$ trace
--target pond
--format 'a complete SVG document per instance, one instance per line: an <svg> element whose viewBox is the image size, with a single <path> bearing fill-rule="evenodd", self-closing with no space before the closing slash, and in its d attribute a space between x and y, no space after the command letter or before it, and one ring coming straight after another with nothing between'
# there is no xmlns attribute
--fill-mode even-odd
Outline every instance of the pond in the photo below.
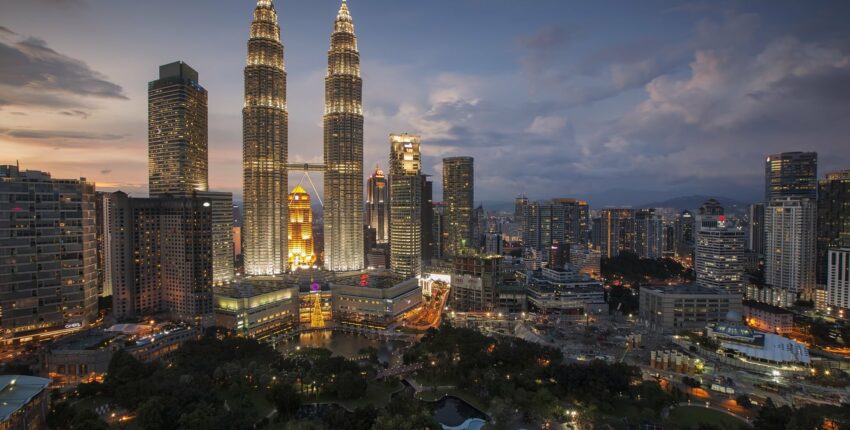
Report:
<svg viewBox="0 0 850 430"><path fill-rule="evenodd" d="M371 347L376 348L379 361L393 365L400 363L402 351L406 343L399 341L388 341L377 339L362 335L328 330L315 332L303 333L277 346L281 351L290 351L296 348L322 348L330 350L335 355L342 356L348 358L354 358L360 356L360 350Z"/></svg>
<svg viewBox="0 0 850 430"><path fill-rule="evenodd" d="M438 422L443 425L449 427L455 427L463 424L468 420L478 419L483 420L487 419L486 415L466 402L456 397L448 396L436 402L431 403L431 407Z"/></svg>

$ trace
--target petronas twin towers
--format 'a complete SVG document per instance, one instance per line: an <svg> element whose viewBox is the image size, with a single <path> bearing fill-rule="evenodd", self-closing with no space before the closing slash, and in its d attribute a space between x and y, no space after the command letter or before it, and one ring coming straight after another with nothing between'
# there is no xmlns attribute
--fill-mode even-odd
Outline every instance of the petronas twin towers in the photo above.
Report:
<svg viewBox="0 0 850 430"><path fill-rule="evenodd" d="M286 73L284 63L284 52L277 15L272 0L258 0L253 19L248 47L248 59L244 74L245 86L245 101L243 111L244 262L246 275L274 275L284 272L287 266L288 118L286 99ZM334 271L361 270L364 266L363 243L363 141L362 80L360 76L360 62L353 22L347 6L343 0L331 35L325 93L324 130L324 212L325 268Z"/></svg>

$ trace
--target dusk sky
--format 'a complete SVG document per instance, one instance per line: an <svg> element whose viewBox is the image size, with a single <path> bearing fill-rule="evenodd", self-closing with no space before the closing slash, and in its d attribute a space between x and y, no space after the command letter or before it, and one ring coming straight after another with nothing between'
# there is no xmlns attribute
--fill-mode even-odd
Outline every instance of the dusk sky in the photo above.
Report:
<svg viewBox="0 0 850 430"><path fill-rule="evenodd" d="M432 174L439 191L442 156L475 156L476 201L510 201L520 192L534 199L577 197L589 199L592 205L635 204L690 194L713 194L754 202L763 194L763 156L773 152L800 150L819 152L819 173L850 167L850 1L723 1L423 0L350 0L363 64L366 174L378 163L386 167L391 131L422 134L425 173ZM254 0L0 0L0 164L19 162L23 168L50 171L54 177L86 177L103 190L121 189L139 196L147 194L147 82L157 78L159 65L182 59L199 72L201 84L210 92L210 189L233 192L241 200L241 174L243 71ZM322 161L322 117L327 48L339 0L276 0L285 48L288 89L290 161ZM290 175L293 187L301 173Z"/></svg>

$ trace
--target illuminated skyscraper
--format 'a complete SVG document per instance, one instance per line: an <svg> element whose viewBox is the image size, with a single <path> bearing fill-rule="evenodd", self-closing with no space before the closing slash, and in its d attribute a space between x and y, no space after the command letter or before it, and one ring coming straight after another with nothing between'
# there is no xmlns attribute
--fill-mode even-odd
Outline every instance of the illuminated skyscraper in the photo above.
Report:
<svg viewBox="0 0 850 430"><path fill-rule="evenodd" d="M766 204L775 198L796 197L813 199L817 198L817 152L786 152L771 155L766 158L765 169L766 194L765 199Z"/></svg>
<svg viewBox="0 0 850 430"><path fill-rule="evenodd" d="M364 268L363 207L363 126L362 103L362 80L360 76L360 62L353 22L347 6L343 0L334 25L328 57L328 68L325 83L324 150L325 171L324 178L324 191L325 195L324 214L325 267L332 271L358 270Z"/></svg>
<svg viewBox="0 0 850 430"><path fill-rule="evenodd" d="M826 284L828 263L827 259L830 249L845 248L850 247L850 170L827 173L826 178L820 181L819 185L817 209L817 284L821 286Z"/></svg>
<svg viewBox="0 0 850 430"><path fill-rule="evenodd" d="M149 192L152 197L157 197L165 193L185 193L208 190L208 121L207 92L198 82L198 73L185 63L177 61L159 67L159 79L148 83L148 134Z"/></svg>
<svg viewBox="0 0 850 430"><path fill-rule="evenodd" d="M295 268L305 266L311 266L316 262L316 257L314 252L312 226L312 212L309 194L300 185L295 187L289 195L288 201L289 207L288 242L288 260L290 268Z"/></svg>
<svg viewBox="0 0 850 430"><path fill-rule="evenodd" d="M755 252L758 256L763 256L765 252L765 248L764 244L765 238L764 222L765 212L765 205L762 203L758 203L750 205L748 215L749 220L748 229L748 250Z"/></svg>
<svg viewBox="0 0 850 430"><path fill-rule="evenodd" d="M652 208L637 210L635 214L635 222L634 226L635 236L634 251L640 258L657 259L662 258L663 238L663 226L662 217Z"/></svg>
<svg viewBox="0 0 850 430"><path fill-rule="evenodd" d="M197 193L192 196L176 196L168 195L156 198L132 198L120 191L110 195L110 254L111 280L113 291L113 313L116 318L135 318L166 311L172 319L203 326L212 325L214 264L214 220L216 208L214 201Z"/></svg>
<svg viewBox="0 0 850 430"><path fill-rule="evenodd" d="M390 211L392 222L390 228L390 267L396 273L409 276L421 274L422 218L422 186L420 137L415 135L401 134L390 134Z"/></svg>
<svg viewBox="0 0 850 430"><path fill-rule="evenodd" d="M746 235L742 228L727 223L724 209L715 199L709 199L700 209L695 222L694 268L697 284L704 287L725 289L730 292L741 293L744 287L746 270L745 263Z"/></svg>
<svg viewBox="0 0 850 430"><path fill-rule="evenodd" d="M376 231L376 243L381 244L388 243L389 239L389 200L388 196L389 188L387 183L387 179L378 165L371 176L367 180L367 212L366 217L368 225Z"/></svg>
<svg viewBox="0 0 850 430"><path fill-rule="evenodd" d="M276 11L271 0L258 0L253 19L248 47L248 60L244 72L243 143L243 165L244 217L243 235L244 253L244 267L246 275L268 275L282 273L287 259L287 175L286 164L288 160L288 116L286 104L286 74L284 66L284 53Z"/></svg>
<svg viewBox="0 0 850 430"><path fill-rule="evenodd" d="M765 211L765 280L767 287L764 296L756 299L782 307L792 306L798 300L812 300L816 283L815 275L816 253L816 201L808 198L790 197L788 198L776 198L769 202Z"/></svg>
<svg viewBox="0 0 850 430"><path fill-rule="evenodd" d="M473 157L451 157L443 159L443 200L445 205L446 227L446 239L445 249L447 256L459 255L461 250L472 245L474 184Z"/></svg>
<svg viewBox="0 0 850 430"><path fill-rule="evenodd" d="M151 198L171 197L191 199L197 197L207 198L212 207L213 219L213 281L217 286L231 281L234 275L232 219L230 215L232 204L232 193L208 191L208 144L207 91L198 84L198 73L182 61L160 66L160 79L149 83L149 189ZM105 231L107 242L110 231Z"/></svg>
<svg viewBox="0 0 850 430"><path fill-rule="evenodd" d="M608 258L616 257L620 252L625 251L633 252L635 239L635 210L630 208L617 208L609 209L607 208L602 210L600 215L599 236L599 247L603 257Z"/></svg>

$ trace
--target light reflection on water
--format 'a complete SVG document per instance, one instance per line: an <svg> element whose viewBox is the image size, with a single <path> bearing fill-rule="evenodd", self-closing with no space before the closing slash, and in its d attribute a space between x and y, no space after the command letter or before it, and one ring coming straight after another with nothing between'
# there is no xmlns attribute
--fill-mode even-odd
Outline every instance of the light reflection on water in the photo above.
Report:
<svg viewBox="0 0 850 430"><path fill-rule="evenodd" d="M282 345L285 351L290 351L299 346L303 348L322 348L330 350L332 354L349 358L358 358L362 350L371 347L376 349L378 358L383 363L390 362L394 365L400 363L401 357L399 353L406 344L400 341L388 341L372 338L364 335L325 330L300 334L297 339L291 340Z"/></svg>

